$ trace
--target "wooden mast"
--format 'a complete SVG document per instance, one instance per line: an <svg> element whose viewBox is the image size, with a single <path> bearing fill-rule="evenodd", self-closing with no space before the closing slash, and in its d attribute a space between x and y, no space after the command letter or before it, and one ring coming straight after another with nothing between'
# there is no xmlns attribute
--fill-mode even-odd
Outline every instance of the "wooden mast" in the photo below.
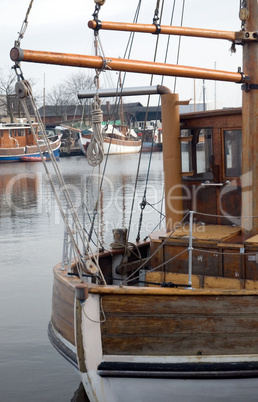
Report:
<svg viewBox="0 0 258 402"><path fill-rule="evenodd" d="M250 78L249 84L243 85L242 129L242 217L257 217L248 219L242 218L242 226L244 230L253 234L258 234L258 145L258 43L255 39L254 41L245 42L243 48L243 69ZM257 0L249 0L247 3L247 10L243 9L243 14L246 14L246 32L257 33L258 29L258 5Z"/></svg>

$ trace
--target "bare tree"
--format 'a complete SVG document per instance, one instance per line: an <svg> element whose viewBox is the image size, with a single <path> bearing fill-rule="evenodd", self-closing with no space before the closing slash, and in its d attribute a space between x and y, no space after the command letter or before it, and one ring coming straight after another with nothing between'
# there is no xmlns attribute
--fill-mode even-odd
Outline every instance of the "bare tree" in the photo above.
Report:
<svg viewBox="0 0 258 402"><path fill-rule="evenodd" d="M9 117L13 124L15 116L19 118L24 117L24 112L21 106L20 100L17 96L15 90L15 86L17 78L13 71L12 72L9 68L5 70L7 71L0 70L0 117ZM33 116L34 112L31 106L29 99L26 100L29 111ZM35 84L35 80L29 78L29 82L32 89Z"/></svg>
<svg viewBox="0 0 258 402"><path fill-rule="evenodd" d="M65 87L65 91L70 97L71 101L75 103L75 104L79 101L82 105L83 101L84 100L78 100L77 96L78 92L86 89L90 89L94 88L94 83L92 79L92 78L87 75L82 71L80 71L76 73L69 76L64 85Z"/></svg>
<svg viewBox="0 0 258 402"><path fill-rule="evenodd" d="M71 103L71 98L67 92L65 91L64 86L63 84L59 84L55 86L54 86L51 91L47 96L46 98L48 105L51 105L55 107L55 113L57 117L62 116L66 113L68 105L72 104Z"/></svg>
<svg viewBox="0 0 258 402"><path fill-rule="evenodd" d="M93 89L95 85L92 79L89 75L87 75L82 71L80 71L76 73L69 76L64 85L66 94L68 95L71 101L75 104L80 104L82 108L82 119L85 124L87 107L89 100L87 99L78 99L78 92L81 91L88 89Z"/></svg>
<svg viewBox="0 0 258 402"><path fill-rule="evenodd" d="M14 116L13 111L14 107L13 105L16 97L14 88L15 86L16 77L12 71L5 73L1 70L0 71L0 94L2 95L0 98L0 107L1 109L3 114L10 117L12 123L14 120Z"/></svg>

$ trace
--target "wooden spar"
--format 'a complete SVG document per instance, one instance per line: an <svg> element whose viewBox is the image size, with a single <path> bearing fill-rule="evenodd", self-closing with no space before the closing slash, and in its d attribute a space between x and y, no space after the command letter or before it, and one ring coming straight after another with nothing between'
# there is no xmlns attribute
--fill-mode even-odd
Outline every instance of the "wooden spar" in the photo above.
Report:
<svg viewBox="0 0 258 402"><path fill-rule="evenodd" d="M190 28L186 27L168 26L164 26L160 25L158 33L161 34L187 36L207 38L220 39L235 41L237 36L235 32L231 31L222 31L206 29ZM88 23L88 27L92 29L99 29L121 31L148 33L154 34L157 33L157 26L154 24L146 24L114 22L106 22L101 21L98 25L98 22L94 20L90 20Z"/></svg>
<svg viewBox="0 0 258 402"><path fill-rule="evenodd" d="M250 77L250 85L246 84L243 93L242 122L242 176L241 180L242 186L242 226L245 231L250 232L254 234L258 233L258 172L258 89L258 41L253 41L244 44L243 51L243 68ZM246 30L252 29L254 32L258 32L258 7L257 0L250 0L247 6L249 13L249 17L246 23ZM252 219L248 219L243 217L257 217Z"/></svg>
<svg viewBox="0 0 258 402"><path fill-rule="evenodd" d="M148 74L203 79L232 82L239 83L244 81L245 77L242 73L236 72L231 72L194 67L173 65L153 62L106 57L105 59L99 56L95 56L71 54L41 51L29 50L25 50L15 47L11 49L10 56L13 61L18 62L22 61L46 64L63 65L69 66L89 68L101 70L102 69L108 70L130 72Z"/></svg>

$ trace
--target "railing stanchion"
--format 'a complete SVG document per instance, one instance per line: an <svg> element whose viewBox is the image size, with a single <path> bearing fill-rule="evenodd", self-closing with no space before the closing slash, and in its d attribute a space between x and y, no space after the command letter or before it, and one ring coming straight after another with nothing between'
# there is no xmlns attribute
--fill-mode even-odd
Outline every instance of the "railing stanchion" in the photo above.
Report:
<svg viewBox="0 0 258 402"><path fill-rule="evenodd" d="M189 224L189 241L188 254L189 254L188 261L188 283L189 287L192 287L192 250L193 250L192 246L193 228L193 217L194 211L190 211Z"/></svg>

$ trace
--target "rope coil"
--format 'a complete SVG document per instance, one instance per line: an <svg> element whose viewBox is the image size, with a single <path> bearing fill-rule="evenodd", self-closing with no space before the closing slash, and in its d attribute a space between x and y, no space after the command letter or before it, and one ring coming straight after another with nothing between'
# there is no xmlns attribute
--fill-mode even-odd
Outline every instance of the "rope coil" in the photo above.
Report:
<svg viewBox="0 0 258 402"><path fill-rule="evenodd" d="M92 114L92 124L93 130L92 134L91 141L88 146L87 151L87 158L90 165L94 167L100 165L103 159L104 155L104 149L103 145L104 137L101 122L102 124L103 118L103 113L101 109L101 102L99 96L95 95L91 106Z"/></svg>

